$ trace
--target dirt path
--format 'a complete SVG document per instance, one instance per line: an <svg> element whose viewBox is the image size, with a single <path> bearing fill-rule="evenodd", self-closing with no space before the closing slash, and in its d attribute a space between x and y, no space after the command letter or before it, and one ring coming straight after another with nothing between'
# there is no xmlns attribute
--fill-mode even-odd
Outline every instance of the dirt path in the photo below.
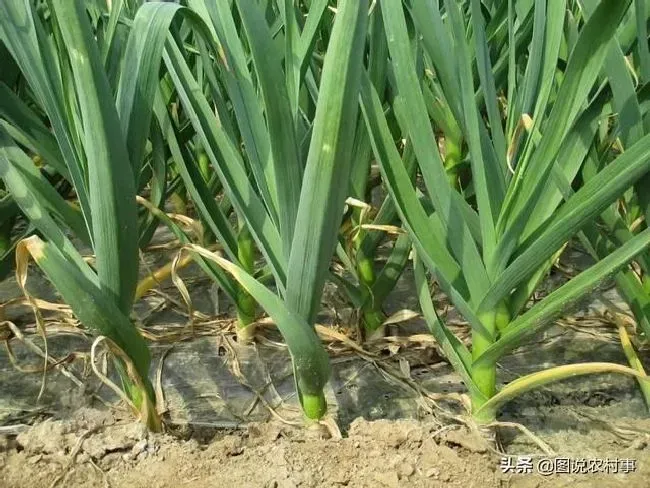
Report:
<svg viewBox="0 0 650 488"><path fill-rule="evenodd" d="M137 423L118 420L111 413L81 408L70 420L41 422L15 437L5 437L0 447L0 486L8 488L92 487L133 488L220 487L237 488L342 487L506 487L606 487L647 488L650 484L650 452L641 440L625 448L606 432L559 432L544 439L559 452L596 452L592 457L636 460L636 471L628 474L562 475L546 477L536 473L521 475L502 473L500 457L488 451L479 438L460 426L447 426L441 429L439 423L409 420L370 422L360 419L352 423L346 437L338 440L322 439L317 433L274 423L252 424L245 429L227 433L202 431L148 436ZM523 437L508 440L520 453L527 447Z"/></svg>

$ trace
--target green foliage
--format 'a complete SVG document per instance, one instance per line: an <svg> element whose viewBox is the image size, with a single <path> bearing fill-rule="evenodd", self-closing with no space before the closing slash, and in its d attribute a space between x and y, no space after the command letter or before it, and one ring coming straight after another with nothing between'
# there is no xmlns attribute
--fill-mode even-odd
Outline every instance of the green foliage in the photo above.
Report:
<svg viewBox="0 0 650 488"><path fill-rule="evenodd" d="M31 0L5 0L0 22L0 130L0 277L16 249L30 253L83 324L122 350L114 358L126 392L152 429L160 426L149 376L150 354L130 316L138 279L139 248L144 248L162 222L236 306L239 340L254 340L258 305L274 320L291 352L298 396L308 418L321 419L327 408L323 391L329 377L329 359L315 331L325 283L331 279L359 313L365 338L380 336L386 320L382 307L406 266L415 268L415 289L429 329L468 388L476 421L491 422L501 403L530 388L571 376L571 366L535 374L499 391L495 366L501 357L547 326L611 275L647 337L650 333L649 216L650 140L648 120L650 61L645 0L543 0L491 2L479 0L340 0L334 5L326 0L188 0L176 2L50 0L35 6ZM534 305L528 303L569 241L576 239L596 259L593 265ZM471 348L463 344L436 314L427 277L431 276L471 327ZM194 237L164 210L170 201L202 225ZM600 364L576 369L575 374L612 370L645 378L621 366ZM73 243L72 236L91 248L96 260L89 266Z"/></svg>

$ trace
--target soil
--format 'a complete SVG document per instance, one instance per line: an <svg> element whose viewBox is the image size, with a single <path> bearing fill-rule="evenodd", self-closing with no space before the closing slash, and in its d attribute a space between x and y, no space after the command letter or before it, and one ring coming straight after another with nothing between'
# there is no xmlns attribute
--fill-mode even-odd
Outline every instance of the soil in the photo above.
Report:
<svg viewBox="0 0 650 488"><path fill-rule="evenodd" d="M586 407L571 409L564 406L544 407L537 417L549 427L540 437L560 456L577 459L630 459L635 461L635 471L625 474L574 474L543 476L539 473L523 474L504 473L501 465L506 458L492 451L481 435L464 426L451 423L442 426L435 420L386 420L368 421L360 418L352 422L344 438L324 438L322 431L289 426L278 422L250 423L244 429L232 430L184 427L165 434L149 434L139 425L111 411L83 408L66 420L47 420L37 423L15 436L5 436L0 447L0 485L7 488L94 487L120 487L175 488L181 485L202 488L227 485L231 488L258 487L447 487L605 487L647 488L650 478L650 436L640 434L639 428L650 429L650 421L634 422L634 430L623 430L620 417L615 424L598 425L598 417L586 411L605 407ZM502 436L508 445L508 451L530 456L534 466L541 459L539 451L527 437L504 430ZM521 463L523 458L512 457L511 464ZM566 425L573 418L573 428Z"/></svg>
<svg viewBox="0 0 650 488"><path fill-rule="evenodd" d="M60 486L93 487L108 483L111 487L212 487L227 484L231 487L263 487L410 486L496 486L500 477L495 471L496 466L484 449L474 446L475 440L459 431L451 447L443 440L436 441L432 426L414 421L357 421L352 424L348 436L341 440L320 439L318 433L271 423L249 425L245 431L222 433L205 444L193 438L186 440L168 435L146 435L138 425L118 423L95 411L86 410L76 419L68 421L47 421L18 436L13 449L4 454L3 479L6 487L48 487L61 476ZM458 447L461 441L470 449ZM95 432L84 437L87 431Z"/></svg>
<svg viewBox="0 0 650 488"><path fill-rule="evenodd" d="M49 355L62 361L42 385L42 359L21 341L11 340L12 356L0 347L0 488L112 487L147 488L205 487L250 488L320 487L482 487L549 488L650 487L650 417L634 379L612 375L584 377L545 387L517 398L500 411L499 444L491 445L468 422L458 398L466 390L432 342L413 339L428 334L420 319L389 328L390 339L359 355L340 342L326 340L332 360L332 377L327 393L330 410L343 434L327 438L322 430L305 428L298 413L288 354L271 328L254 348L233 344L231 331L223 322L197 321L191 339L151 342L154 357L152 378L165 398L167 428L165 434L149 434L120 408L116 398L88 371L89 338L71 322L48 322ZM626 364L615 329L602 319L597 299L500 361L499 382L506 383L521 375L557 365L585 361L608 361ZM155 295L138 303L137 311L150 335L187 331L187 318L178 306L169 306L169 299ZM224 310L204 286L192 289L194 308L212 317ZM407 272L388 313L417 308ZM550 459L559 465L583 466L596 473L542 475L538 467ZM20 319L29 309L8 311L7 317L29 332L30 345L43 346L30 318ZM17 296L14 284L0 283L0 303ZM341 304L334 304L333 326L349 322ZM462 338L466 333L451 310L445 311L448 323ZM45 284L37 290L37 297L56 300ZM599 297L617 302L607 289ZM179 297L169 288L164 291L179 303ZM648 349L639 352L648 367ZM72 350L78 352L70 362L63 361ZM527 428L536 438L524 433L514 424ZM278 422L278 416L299 426Z"/></svg>

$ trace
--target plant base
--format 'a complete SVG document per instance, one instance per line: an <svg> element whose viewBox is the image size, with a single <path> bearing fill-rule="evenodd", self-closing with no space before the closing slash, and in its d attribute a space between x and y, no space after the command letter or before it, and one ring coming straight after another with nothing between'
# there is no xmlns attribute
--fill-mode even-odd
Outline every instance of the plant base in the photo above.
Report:
<svg viewBox="0 0 650 488"><path fill-rule="evenodd" d="M237 338L237 343L244 345L251 344L254 340L257 327L253 323L242 327L238 326L236 330Z"/></svg>
<svg viewBox="0 0 650 488"><path fill-rule="evenodd" d="M305 394L301 394L301 401L304 413L307 419L319 421L324 416L327 410L327 403L323 392L315 395Z"/></svg>
<svg viewBox="0 0 650 488"><path fill-rule="evenodd" d="M141 411L140 413L142 422L143 422L149 431L156 433L162 432L163 428L162 420L156 409L156 407L154 403L150 401L146 401L141 407Z"/></svg>
<svg viewBox="0 0 650 488"><path fill-rule="evenodd" d="M381 340L386 336L386 326L381 325L375 329L371 330L365 329L364 332L366 342L373 342Z"/></svg>
<svg viewBox="0 0 650 488"><path fill-rule="evenodd" d="M363 331L365 341L370 342L384 338L386 334L386 326L383 325L385 318L383 313L378 310L368 310L363 313L361 320Z"/></svg>

